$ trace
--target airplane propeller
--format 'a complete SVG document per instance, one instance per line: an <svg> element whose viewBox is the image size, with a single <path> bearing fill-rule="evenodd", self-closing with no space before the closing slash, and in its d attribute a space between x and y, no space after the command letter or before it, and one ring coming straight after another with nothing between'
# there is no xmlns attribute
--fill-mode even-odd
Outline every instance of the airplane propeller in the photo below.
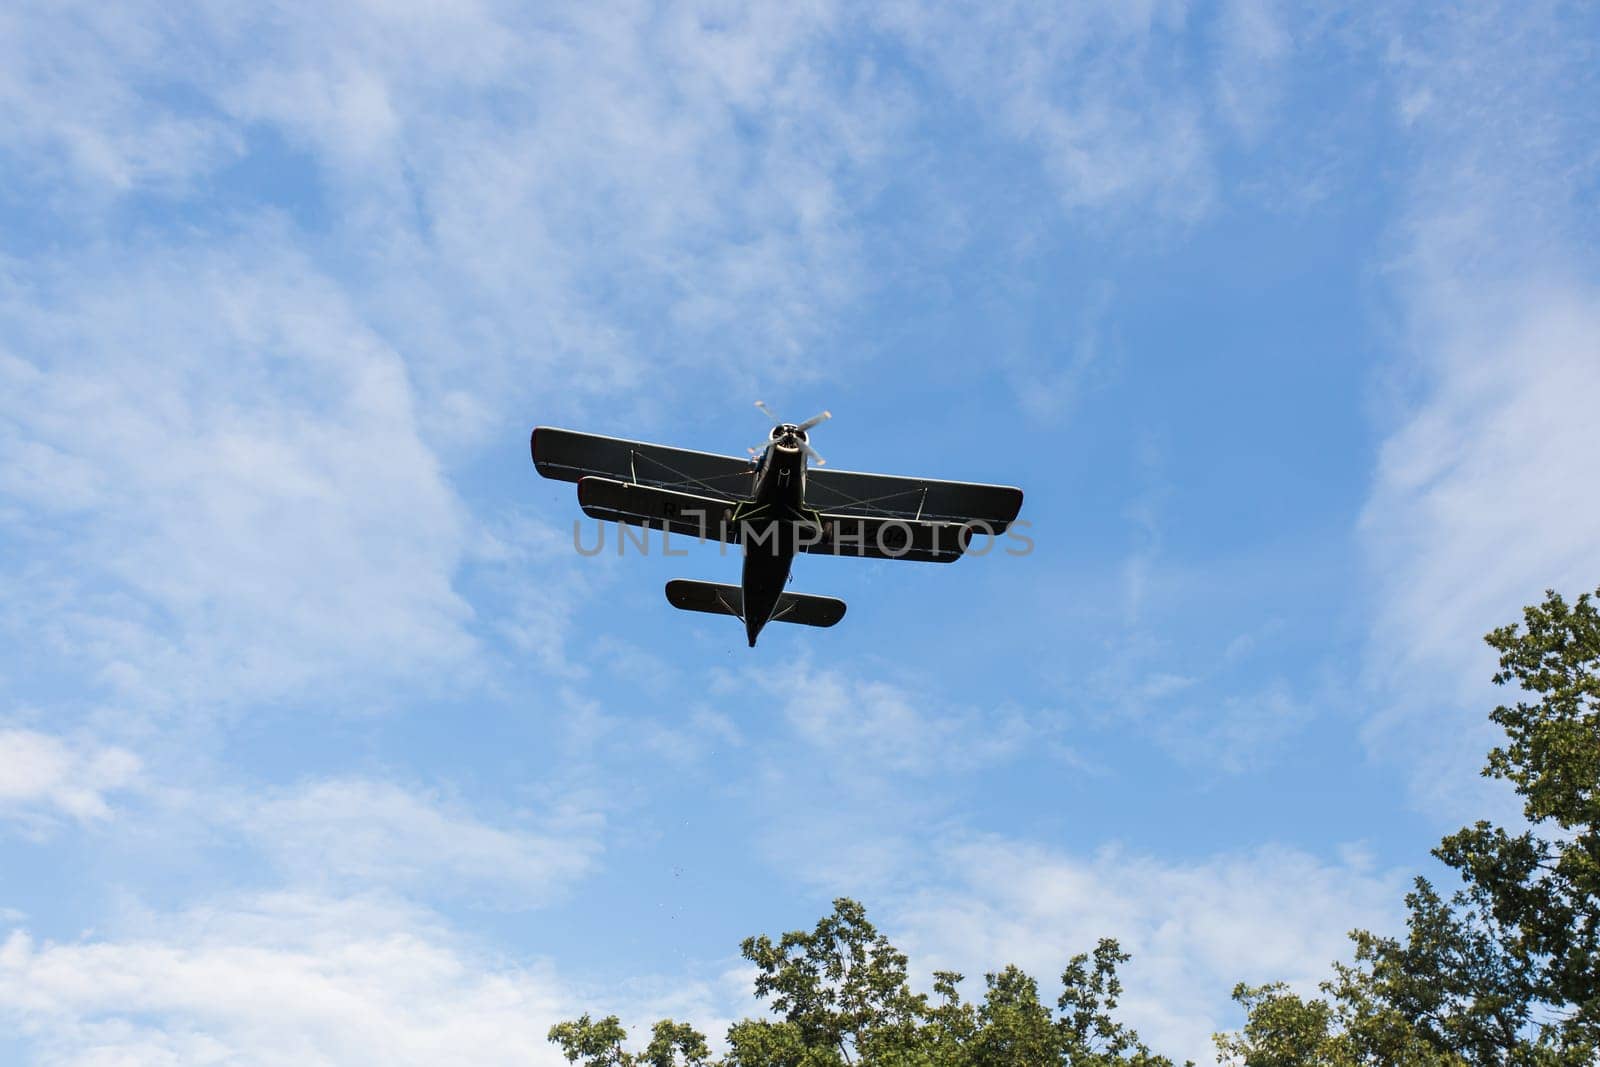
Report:
<svg viewBox="0 0 1600 1067"><path fill-rule="evenodd" d="M801 435L797 443L801 449L817 467L825 465L826 461L805 439L806 432L831 418L831 411L825 410L799 424L793 424L793 428ZM774 422L784 426L789 426L762 401L758 400L754 404L759 410ZM748 452L753 456L758 455L761 450L752 447Z"/></svg>

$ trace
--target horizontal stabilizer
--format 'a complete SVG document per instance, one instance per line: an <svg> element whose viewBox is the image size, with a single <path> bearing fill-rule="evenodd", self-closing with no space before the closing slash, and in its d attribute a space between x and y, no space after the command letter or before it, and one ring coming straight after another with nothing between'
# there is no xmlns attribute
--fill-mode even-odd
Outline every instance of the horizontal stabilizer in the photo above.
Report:
<svg viewBox="0 0 1600 1067"><path fill-rule="evenodd" d="M739 586L679 579L667 582L665 589L667 598L674 607L685 610L727 615L742 618L742 591Z"/></svg>
<svg viewBox="0 0 1600 1067"><path fill-rule="evenodd" d="M678 609L743 617L742 591L738 586L679 579L667 582L666 595L670 603ZM829 628L843 619L847 604L835 598L785 592L781 595L770 621L791 623Z"/></svg>
<svg viewBox="0 0 1600 1067"><path fill-rule="evenodd" d="M770 621L793 623L818 627L831 627L842 619L846 610L846 603L836 598L804 594L784 593L780 597Z"/></svg>

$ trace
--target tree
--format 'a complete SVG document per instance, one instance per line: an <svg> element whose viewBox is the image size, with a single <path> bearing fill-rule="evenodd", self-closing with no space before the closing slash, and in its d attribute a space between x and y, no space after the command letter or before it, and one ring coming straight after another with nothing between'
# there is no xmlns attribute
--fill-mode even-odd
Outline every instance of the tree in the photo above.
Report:
<svg viewBox="0 0 1600 1067"><path fill-rule="evenodd" d="M1570 605L1552 590L1541 605L1525 608L1523 622L1495 629L1485 640L1500 653L1495 685L1516 684L1524 699L1495 709L1490 718L1505 730L1507 741L1490 752L1484 775L1510 781L1523 799L1527 827L1514 833L1482 821L1445 838L1432 853L1464 882L1447 901L1422 877L1405 900L1409 913L1405 940L1353 932L1357 958L1321 987L1330 1000L1302 1000L1280 986L1240 987L1234 993L1249 1015L1243 1031L1216 1038L1224 1061L1258 1067L1280 1064L1458 1064L1590 1067L1600 1060L1600 613L1595 592Z"/></svg>
<svg viewBox="0 0 1600 1067"><path fill-rule="evenodd" d="M812 931L789 931L776 942L763 935L745 940L741 954L758 968L754 992L772 1005L773 1017L742 1020L728 1028L728 1055L712 1061L703 1034L666 1019L656 1024L651 1042L641 1054L625 1051L626 1032L615 1015L595 1022L588 1016L552 1027L549 1036L570 1061L588 1067L673 1067L678 1064L726 1067L1172 1067L1171 1060L1152 1054L1132 1031L1112 1018L1121 989L1116 969L1130 959L1113 940L1102 940L1092 954L1074 956L1061 976L1064 988L1054 1012L1042 1003L1036 981L1012 965L986 976L982 1003L963 1003L959 990L963 976L949 971L934 974L933 999L910 988L906 957L871 925L861 904L842 897Z"/></svg>
<svg viewBox="0 0 1600 1067"><path fill-rule="evenodd" d="M688 1026L663 1020L653 1028L652 1039L644 1051L638 1054L627 1052L622 1045L628 1036L617 1015L595 1022L585 1013L577 1020L557 1024L549 1031L548 1040L561 1045L569 1061L581 1060L589 1067L673 1067L680 1062L688 1067L697 1067L709 1061L709 1050L703 1036Z"/></svg>

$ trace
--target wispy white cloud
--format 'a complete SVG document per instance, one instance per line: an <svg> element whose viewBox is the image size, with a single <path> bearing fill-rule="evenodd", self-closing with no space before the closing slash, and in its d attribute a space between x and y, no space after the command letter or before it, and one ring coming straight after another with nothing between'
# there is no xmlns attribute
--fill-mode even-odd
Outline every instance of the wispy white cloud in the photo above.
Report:
<svg viewBox="0 0 1600 1067"><path fill-rule="evenodd" d="M1227 653L1238 645L1238 637L1220 652L1202 647L1181 655L1145 635L1135 634L1084 687L1089 707L1099 709L1090 722L1099 729L1138 730L1180 763L1202 772L1237 775L1258 767L1280 752L1315 719L1326 699L1320 690L1308 692L1281 674L1262 675L1259 662L1242 671L1236 654ZM1176 662L1178 670L1164 664Z"/></svg>
<svg viewBox="0 0 1600 1067"><path fill-rule="evenodd" d="M268 1065L312 1062L422 1064L453 1062L554 1065L564 1061L544 1039L550 1024L575 1013L571 999L545 967L522 965L485 953L428 914L376 897L336 897L293 892L223 900L176 915L151 917L123 935L72 942L39 941L16 930L0 946L0 1014L43 1062L69 1064L215 1062Z"/></svg>
<svg viewBox="0 0 1600 1067"><path fill-rule="evenodd" d="M1205 121L1209 102L1180 76L1188 8L1178 2L1093 3L1064 8L1021 1L970 8L959 5L891 5L881 16L949 86L955 97L989 118L1000 137L1035 149L1064 206L1071 210L1136 206L1178 218L1192 218L1208 209L1213 195L1215 143Z"/></svg>
<svg viewBox="0 0 1600 1067"><path fill-rule="evenodd" d="M1084 697L1098 726L1138 730L1183 764L1206 773L1241 774L1274 757L1317 716L1324 694L1267 667L1272 650L1263 645L1283 624L1272 616L1256 622L1253 630L1224 639L1219 633L1193 637L1180 646L1161 636L1161 626L1146 619L1154 587L1171 589L1197 580L1164 562L1161 502L1170 489L1158 478L1129 508L1134 543L1121 571L1122 629L1109 641L1100 667L1075 688ZM1149 467L1160 465L1152 451ZM1215 586L1216 576L1202 579Z"/></svg>
<svg viewBox="0 0 1600 1067"><path fill-rule="evenodd" d="M14 246L0 276L0 505L29 549L0 568L9 635L135 705L198 706L415 682L468 661L489 635L571 678L582 670L561 648L572 601L552 582L528 582L530 561L504 540L528 529L477 530L450 482L446 464L515 420L520 438L534 400L600 395L660 399L665 367L687 363L739 375L751 350L775 373L807 373L800 351L858 280L850 221L872 183L861 178L899 120L895 92L879 92L871 68L839 69L811 47L840 17L829 5L778 12L579 5L527 21L491 4L432 9L372 4L331 13L292 3L176 18L157 8L36 7L7 13L0 151L28 161L40 186L75 190L71 198L34 204L77 243ZM465 564L518 571L509 584L531 590L484 634L460 589ZM269 168L271 195L234 192L233 165ZM170 209L187 208L181 228L162 224Z"/></svg>
<svg viewBox="0 0 1600 1067"><path fill-rule="evenodd" d="M1595 115L1582 102L1598 84L1585 40L1552 5L1499 5L1391 37L1390 51L1402 121L1420 146L1390 279L1402 304L1405 360L1395 375L1402 385L1360 527L1375 577L1374 627L1367 664L1384 710L1370 724L1368 738L1379 751L1401 751L1416 765L1419 796L1429 808L1451 819L1473 814L1495 798L1473 794L1473 769L1494 739L1484 715L1497 696L1488 684L1494 658L1479 638L1552 588L1578 593L1600 582L1600 506L1586 488L1600 447L1600 427L1592 413L1600 382L1600 261L1593 256L1595 225L1575 200L1600 171Z"/></svg>
<svg viewBox="0 0 1600 1067"><path fill-rule="evenodd" d="M1315 705L1297 696L1284 678L1277 678L1249 691L1224 693L1209 701L1190 700L1178 703L1173 713L1164 717L1155 728L1158 739L1167 750L1186 764L1237 775L1256 767L1281 748L1316 716Z"/></svg>
<svg viewBox="0 0 1600 1067"><path fill-rule="evenodd" d="M136 755L120 747L79 743L69 739L24 728L0 727L0 818L21 819L25 826L36 828L41 820L63 815L79 821L101 820L113 814L108 796L136 784L142 764Z"/></svg>
<svg viewBox="0 0 1600 1067"><path fill-rule="evenodd" d="M225 1062L251 1065L397 1063L565 1064L546 1036L552 1024L581 1014L619 1014L641 1047L654 1020L665 1017L693 1021L719 1048L728 1023L762 1011L752 992L753 971L722 956L694 974L636 975L602 988L567 977L542 956L516 959L490 949L433 913L380 894L343 895L283 891L221 897L179 912L136 914L119 929L68 941L41 940L17 925L0 938L0 1014L14 1043L44 1062L77 1065ZM0 915L8 926L22 917Z"/></svg>
<svg viewBox="0 0 1600 1067"><path fill-rule="evenodd" d="M966 754L939 735L961 728L956 719L927 717L918 708L911 695L893 685L875 681L848 680L835 672L824 671L793 675L783 680L792 695L784 711L791 725L805 742L893 771L929 770L945 756Z"/></svg>
<svg viewBox="0 0 1600 1067"><path fill-rule="evenodd" d="M1600 449L1600 425L1592 418L1593 399L1600 394L1600 292L1546 287L1514 299L1505 321L1491 325L1464 307L1461 314L1485 326L1485 334L1450 345L1453 358L1434 379L1419 407L1387 442L1361 528L1371 550L1379 595L1370 664L1386 705L1369 727L1369 740L1382 750L1397 744L1419 764L1419 787L1431 806L1458 810L1465 799L1449 782L1471 783L1470 771L1495 740L1484 714L1501 697L1487 684L1495 659L1480 637L1492 628L1518 619L1520 606L1538 601L1550 587L1574 595L1600 585L1600 507L1584 489Z"/></svg>
<svg viewBox="0 0 1600 1067"><path fill-rule="evenodd" d="M1249 141L1259 137L1278 106L1284 69L1294 52L1296 42L1281 5L1274 0L1230 0L1221 7L1218 23L1216 47L1219 55L1215 80L1217 107L1224 119Z"/></svg>
<svg viewBox="0 0 1600 1067"><path fill-rule="evenodd" d="M788 666L719 676L712 684L715 695L756 692L781 717L784 729L741 748L745 771L728 786L761 816L756 838L763 855L792 879L833 892L865 893L921 876L920 855L949 822L958 823L967 812L963 799L1023 758L1051 761L1069 775L1097 774L1073 747L1056 710L962 703L913 676L876 673L857 666L819 666L803 659Z"/></svg>
<svg viewBox="0 0 1600 1067"><path fill-rule="evenodd" d="M245 799L202 798L201 805L232 834L241 834L265 852L294 885L372 890L434 898L468 898L519 908L538 907L593 870L600 850L597 817L577 811L545 815L524 825L495 826L482 821L462 805L384 781L345 778L317 781Z"/></svg>
<svg viewBox="0 0 1600 1067"><path fill-rule="evenodd" d="M15 929L0 947L0 1012L35 1051L55 1062L88 1064L115 1053L124 1062L187 1062L207 1056L239 1063L360 1062L431 1063L443 1057L483 1063L556 1063L543 1038L551 1023L584 1011L617 1011L636 1023L670 1013L717 1032L729 1019L754 1011L747 970L735 966L714 978L637 978L619 989L579 990L544 964L520 963L486 951L430 914L378 893L343 897L312 891L224 897L179 913L135 916L115 931L72 942L41 941ZM1125 973L1124 1013L1158 1049L1204 1060L1209 1032L1232 1021L1225 996L1234 981L1286 978L1307 987L1329 959L1343 955L1345 928L1384 925L1395 898L1394 880L1353 855L1333 864L1298 852L1267 850L1182 864L1110 850L1083 859L994 837L951 842L937 851L938 885L870 904L877 922L911 955L919 974L949 966L973 975L1010 961L1049 984L1072 953L1087 950L1102 936L1116 936L1136 957Z"/></svg>
<svg viewBox="0 0 1600 1067"><path fill-rule="evenodd" d="M864 773L922 774L977 769L1016 754L1038 730L1025 716L1013 709L984 710L951 705L934 693L898 683L815 666L803 660L775 671L767 669L747 673L739 684L755 687L778 700L785 718L799 740L837 760L843 760Z"/></svg>
<svg viewBox="0 0 1600 1067"><path fill-rule="evenodd" d="M361 5L332 12L294 2L176 19L158 9L34 11L17 18L16 112L27 117L0 145L38 158L38 138L106 145L157 145L166 126L201 127L231 151L165 153L163 162L204 207L227 185L222 165L248 161L267 132L284 146L281 200L237 203L213 224L226 227L241 211L318 201L318 219L338 237L346 283L390 336L411 338L413 370L426 398L451 405L432 432L478 441L488 418L541 395L555 371L567 392L637 393L653 362L705 364L741 374L737 361L758 350L772 373L808 373L800 352L862 279L849 223L874 186L864 175L900 123L898 95L866 66L839 69L813 47L838 28L842 15L828 4L764 12L692 4L654 13L629 3L558 6L531 20L493 4L469 4L428 11L403 5ZM53 156L53 174L113 197L127 191L130 162L97 166L80 151ZM71 82L70 107L54 103L55 82ZM63 72L38 57L65 56ZM78 224L65 204L60 225ZM123 45L124 21L139 27Z"/></svg>
<svg viewBox="0 0 1600 1067"><path fill-rule="evenodd" d="M370 895L434 906L528 912L559 904L575 886L601 872L607 834L606 814L581 789L558 783L537 783L538 801L508 804L473 795L447 779L431 786L393 777L344 773L284 784L242 784L210 767L171 763L171 753L143 762L123 749L66 744L24 731L0 731L0 815L16 815L27 830L52 811L86 820L115 816L116 841L99 847L101 889L113 900L136 900L147 892L171 900L164 878L173 871L193 872L179 900L207 900L222 889L280 890L337 896Z"/></svg>
<svg viewBox="0 0 1600 1067"><path fill-rule="evenodd" d="M256 254L195 250L133 260L113 253L79 262L73 273L0 288L0 316L7 339L1 351L0 493L25 517L17 524L31 551L6 576L20 595L8 603L6 626L26 646L66 648L75 663L138 704L164 706L292 694L311 679L327 683L402 674L466 654L470 611L451 585L466 546L460 507L418 430L406 367L308 263L266 233Z"/></svg>
<svg viewBox="0 0 1600 1067"><path fill-rule="evenodd" d="M210 224L225 226L242 211L314 201L324 205L307 229L329 228L363 306L391 339L407 338L431 433L473 441L558 372L564 391L635 394L655 365L692 365L744 380L756 352L765 376L791 379L816 373L807 356L837 314L871 291L869 214L879 194L924 151L927 122L964 105L1001 141L1031 149L1069 207L1130 208L1190 218L1210 203L1214 158L1229 126L1211 113L1230 108L1187 80L1200 15L1181 3L1096 3L1068 10L1029 4L883 7L870 14L827 2L767 11L700 2L648 10L627 2L549 7L536 20L487 2L426 11L406 5L359 5L331 12L291 0L266 9L226 9L181 19L156 7L35 9L15 17L10 51L15 124L0 128L0 144L49 168L48 176L114 198L149 183L137 176L157 167L199 207L227 189L225 167L252 160L267 132L290 154L276 201L234 204ZM1247 5L1224 21L1228 48L1213 61L1230 85L1282 60L1283 44L1271 13ZM135 152L174 138L198 147L160 151L147 166ZM56 220L69 230L83 222L66 203ZM39 144L97 146L42 153ZM307 246L326 250L324 234L308 233Z"/></svg>
<svg viewBox="0 0 1600 1067"><path fill-rule="evenodd" d="M0 39L0 150L11 155L14 178L45 198L38 206L95 215L112 199L125 193L147 191L184 192L196 176L236 158L244 150L242 133L216 114L197 109L153 107L151 98L161 90L157 64L173 51L185 20L160 8L105 10L90 4L22 4L7 10Z"/></svg>
<svg viewBox="0 0 1600 1067"><path fill-rule="evenodd" d="M479 524L461 585L495 638L517 659L534 662L548 675L570 681L586 676L589 662L605 649L573 644L573 623L582 606L601 595L615 575L614 559L592 558L583 561L588 566L572 567L576 544L590 545L594 533L574 520L566 526L518 516L515 520Z"/></svg>
<svg viewBox="0 0 1600 1067"><path fill-rule="evenodd" d="M1037 147L1071 205L1162 203L1184 215L1203 201L1210 147L1194 116L1206 107L1175 80L1186 15L1180 5L1102 5L1073 16L1019 5L968 19L943 9L862 17L828 3L765 12L694 3L651 12L626 3L553 9L530 21L496 5L362 5L334 12L291 3L178 18L154 8L37 7L12 15L0 149L32 162L43 184L81 191L50 215L59 232L92 236L90 253L31 246L7 264L3 494L30 519L46 559L2 580L57 621L51 645L89 650L94 671L128 695L193 701L290 693L313 679L380 679L462 660L478 650L459 579L463 562L484 543L452 489L447 467L552 393L657 404L687 366L725 381L760 374L782 378L814 373L806 354L837 313L870 291L866 214L907 157L921 150L919 108L904 69L857 53L864 41L899 41L957 97L995 106L1000 135ZM568 612L554 596L499 633L529 643L552 672L575 672L558 639ZM234 191L232 167L272 169L271 195ZM1072 394L1079 371L1047 374L1052 411ZM182 232L159 221L172 208L192 208Z"/></svg>
<svg viewBox="0 0 1600 1067"><path fill-rule="evenodd" d="M1114 374L1117 346L1110 323L1114 292L1110 285L1103 283L1092 287L1076 320L1061 339L1042 344L1034 338L1018 339L998 355L1022 411L1029 417L1043 423L1060 421L1076 410L1093 387Z"/></svg>
<svg viewBox="0 0 1600 1067"><path fill-rule="evenodd" d="M881 922L924 972L948 967L974 977L1012 962L1024 968L1048 989L1073 953L1090 951L1101 937L1115 937L1135 958L1125 969L1120 1012L1158 1052L1203 1063L1212 1059L1209 1035L1236 1021L1227 995L1235 983L1284 980L1310 993L1332 960L1348 956L1345 933L1352 928L1392 929L1404 880L1397 874L1373 870L1357 851L1333 862L1297 850L1273 847L1188 860L1166 860L1111 846L1085 857L1000 837L960 839L938 850L929 862L931 878L915 892L894 896Z"/></svg>

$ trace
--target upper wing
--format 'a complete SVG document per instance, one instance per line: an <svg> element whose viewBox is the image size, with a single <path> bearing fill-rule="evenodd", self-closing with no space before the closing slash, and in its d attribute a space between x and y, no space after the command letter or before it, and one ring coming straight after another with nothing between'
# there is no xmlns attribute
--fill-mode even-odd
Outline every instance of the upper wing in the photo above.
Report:
<svg viewBox="0 0 1600 1067"><path fill-rule="evenodd" d="M746 459L547 427L538 427L533 430L530 445L533 461L539 473L546 477L573 482L591 476L669 489L677 489L732 501L744 499L750 494L752 467Z"/></svg>
<svg viewBox="0 0 1600 1067"><path fill-rule="evenodd" d="M542 476L574 482L592 476L735 501L747 499L751 490L752 467L747 459L541 426L533 431L530 444L534 464ZM1001 533L1019 512L1024 494L1014 487L814 468L807 471L805 505L823 513L859 517L987 524L994 533Z"/></svg>
<svg viewBox="0 0 1600 1067"><path fill-rule="evenodd" d="M1015 487L811 468L806 472L806 505L826 513L855 516L986 524L994 534L1003 532L1020 510L1024 493Z"/></svg>

